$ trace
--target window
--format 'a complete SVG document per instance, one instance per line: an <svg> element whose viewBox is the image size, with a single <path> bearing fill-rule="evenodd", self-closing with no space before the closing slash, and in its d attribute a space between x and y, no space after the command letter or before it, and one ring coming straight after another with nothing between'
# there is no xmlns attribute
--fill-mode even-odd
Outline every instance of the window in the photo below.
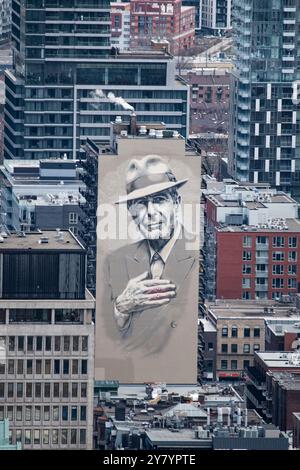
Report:
<svg viewBox="0 0 300 470"><path fill-rule="evenodd" d="M17 363L17 373L18 375L22 375L23 373L23 360L18 360Z"/></svg>
<svg viewBox="0 0 300 470"><path fill-rule="evenodd" d="M60 360L54 360L54 374L60 374Z"/></svg>
<svg viewBox="0 0 300 470"><path fill-rule="evenodd" d="M86 398L87 396L87 383L83 382L82 384L81 382L81 398Z"/></svg>
<svg viewBox="0 0 300 470"><path fill-rule="evenodd" d="M208 351L213 351L214 349L214 344L212 342L208 342L207 344L208 348Z"/></svg>
<svg viewBox="0 0 300 470"><path fill-rule="evenodd" d="M62 420L64 421L68 421L68 406L62 406Z"/></svg>
<svg viewBox="0 0 300 470"><path fill-rule="evenodd" d="M273 237L273 247L284 247L284 237L280 236L275 236L277 237Z"/></svg>
<svg viewBox="0 0 300 470"><path fill-rule="evenodd" d="M76 383L72 383L72 398L77 398L78 396L78 384Z"/></svg>
<svg viewBox="0 0 300 470"><path fill-rule="evenodd" d="M27 360L27 374L32 375L33 371L33 370L32 366L33 362L32 360Z"/></svg>
<svg viewBox="0 0 300 470"><path fill-rule="evenodd" d="M14 407L12 406L8 406L7 409L7 418L11 421L13 421L14 417Z"/></svg>
<svg viewBox="0 0 300 470"><path fill-rule="evenodd" d="M296 287L296 279L292 278L290 279L288 279L288 288L291 289L295 289Z"/></svg>
<svg viewBox="0 0 300 470"><path fill-rule="evenodd" d="M55 398L59 398L59 382L58 384L57 382L53 384L53 397Z"/></svg>
<svg viewBox="0 0 300 470"><path fill-rule="evenodd" d="M65 375L69 374L69 360L63 360L63 374Z"/></svg>
<svg viewBox="0 0 300 470"><path fill-rule="evenodd" d="M50 385L52 385L48 382L44 383L44 397L46 398L50 398Z"/></svg>
<svg viewBox="0 0 300 470"><path fill-rule="evenodd" d="M28 398L32 398L32 383L26 383L26 397Z"/></svg>
<svg viewBox="0 0 300 470"><path fill-rule="evenodd" d="M272 268L272 274L275 275L282 275L284 272L284 266L282 265L273 265Z"/></svg>
<svg viewBox="0 0 300 470"><path fill-rule="evenodd" d="M291 262L296 262L297 260L297 252L295 251L289 251L288 254L288 261Z"/></svg>
<svg viewBox="0 0 300 470"><path fill-rule="evenodd" d="M18 442L22 442L22 431L21 429L17 429L16 432L16 443Z"/></svg>
<svg viewBox="0 0 300 470"><path fill-rule="evenodd" d="M249 360L245 360L244 359L243 364L244 369L248 368L250 364L250 361Z"/></svg>
<svg viewBox="0 0 300 470"><path fill-rule="evenodd" d="M53 445L57 445L58 443L58 429L52 429L52 443Z"/></svg>
<svg viewBox="0 0 300 470"><path fill-rule="evenodd" d="M37 336L36 339L36 350L38 351L42 351L43 342L42 339L43 339L42 336Z"/></svg>
<svg viewBox="0 0 300 470"><path fill-rule="evenodd" d="M61 444L63 445L67 445L68 443L68 429L62 429L61 432Z"/></svg>
<svg viewBox="0 0 300 470"><path fill-rule="evenodd" d="M18 336L18 351L24 351L24 336Z"/></svg>
<svg viewBox="0 0 300 470"><path fill-rule="evenodd" d="M37 445L41 443L41 433L39 429L35 429L34 432L34 441L33 443Z"/></svg>
<svg viewBox="0 0 300 470"><path fill-rule="evenodd" d="M252 243L252 237L250 236L244 236L243 239L243 247L250 247L251 249Z"/></svg>
<svg viewBox="0 0 300 470"><path fill-rule="evenodd" d="M47 429L45 429L41 432L43 432L43 444L45 445L49 445L49 430Z"/></svg>
<svg viewBox="0 0 300 470"><path fill-rule="evenodd" d="M247 291L243 292L242 296L243 300L250 300L251 298L251 293Z"/></svg>
<svg viewBox="0 0 300 470"><path fill-rule="evenodd" d="M27 350L28 352L32 352L33 350L33 336L28 336L27 339Z"/></svg>
<svg viewBox="0 0 300 470"><path fill-rule="evenodd" d="M231 344L231 353L237 353L238 351L238 345L236 344Z"/></svg>
<svg viewBox="0 0 300 470"><path fill-rule="evenodd" d="M82 351L88 351L88 336L83 336L82 339Z"/></svg>
<svg viewBox="0 0 300 470"><path fill-rule="evenodd" d="M256 243L259 244L264 245L268 243L268 238L265 236L257 236L256 239Z"/></svg>
<svg viewBox="0 0 300 470"><path fill-rule="evenodd" d="M250 278L243 278L242 281L242 287L245 288L249 288L247 289L251 288L251 282Z"/></svg>
<svg viewBox="0 0 300 470"><path fill-rule="evenodd" d="M222 327L222 337L228 337L228 327L226 326L224 327Z"/></svg>
<svg viewBox="0 0 300 470"><path fill-rule="evenodd" d="M9 359L8 362L8 374L14 374L14 360Z"/></svg>
<svg viewBox="0 0 300 470"><path fill-rule="evenodd" d="M231 369L233 370L237 370L237 360L231 360Z"/></svg>
<svg viewBox="0 0 300 470"><path fill-rule="evenodd" d="M72 406L71 409L71 420L73 421L77 421L77 408L76 406Z"/></svg>
<svg viewBox="0 0 300 470"><path fill-rule="evenodd" d="M55 336L55 351L60 351L61 349L61 338L59 336Z"/></svg>
<svg viewBox="0 0 300 470"><path fill-rule="evenodd" d="M288 244L289 248L296 248L297 246L297 237L289 237L288 240Z"/></svg>
<svg viewBox="0 0 300 470"><path fill-rule="evenodd" d="M32 417L32 406L26 406L25 409L25 420L27 421L31 421Z"/></svg>
<svg viewBox="0 0 300 470"><path fill-rule="evenodd" d="M13 336L9 336L9 351L15 351L15 337Z"/></svg>
<svg viewBox="0 0 300 470"><path fill-rule="evenodd" d="M226 370L227 368L227 360L221 360L221 369Z"/></svg>
<svg viewBox="0 0 300 470"><path fill-rule="evenodd" d="M26 429L25 432L25 443L26 445L30 445L31 443L31 430Z"/></svg>
<svg viewBox="0 0 300 470"><path fill-rule="evenodd" d="M6 385L2 382L0 382L0 398L4 398L4 385Z"/></svg>
<svg viewBox="0 0 300 470"><path fill-rule="evenodd" d="M80 429L80 443L81 445L86 444L86 430L84 429Z"/></svg>
<svg viewBox="0 0 300 470"><path fill-rule="evenodd" d="M47 351L51 351L52 347L52 340L51 336L46 336L45 339L45 350Z"/></svg>
<svg viewBox="0 0 300 470"><path fill-rule="evenodd" d="M35 385L35 398L41 398L41 384L40 382L36 382Z"/></svg>
<svg viewBox="0 0 300 470"><path fill-rule="evenodd" d="M251 265L245 265L244 263L243 268L243 274L251 274Z"/></svg>
<svg viewBox="0 0 300 470"><path fill-rule="evenodd" d="M226 344L222 344L221 347L221 352L223 353L227 353L228 351L228 345Z"/></svg>
<svg viewBox="0 0 300 470"><path fill-rule="evenodd" d="M14 394L14 383L8 383L8 389L7 394L8 398L13 398Z"/></svg>
<svg viewBox="0 0 300 470"><path fill-rule="evenodd" d="M71 429L71 444L75 445L77 442L77 429Z"/></svg>
<svg viewBox="0 0 300 470"><path fill-rule="evenodd" d="M81 360L81 374L87 374L87 360Z"/></svg>
<svg viewBox="0 0 300 470"><path fill-rule="evenodd" d="M73 351L78 351L79 349L79 336L73 336Z"/></svg>
<svg viewBox="0 0 300 470"><path fill-rule="evenodd" d="M253 345L253 351L256 352L254 351L259 351L260 349L260 344L257 343Z"/></svg>
<svg viewBox="0 0 300 470"><path fill-rule="evenodd" d="M44 421L49 421L50 419L50 406L44 406Z"/></svg>
<svg viewBox="0 0 300 470"><path fill-rule="evenodd" d="M37 360L35 361L36 363L35 371L37 375L43 374L42 373L42 360Z"/></svg>
<svg viewBox="0 0 300 470"><path fill-rule="evenodd" d="M251 251L243 251L243 261L251 261Z"/></svg>
<svg viewBox="0 0 300 470"><path fill-rule="evenodd" d="M250 354L250 344L245 344L244 343L243 352L248 354L249 352Z"/></svg>
<svg viewBox="0 0 300 470"><path fill-rule="evenodd" d="M39 406L35 406L34 411L34 420L36 421L40 421L41 419L41 407Z"/></svg>
<svg viewBox="0 0 300 470"><path fill-rule="evenodd" d="M69 351L70 349L70 336L64 336L63 339L63 346L64 344L63 349L65 351Z"/></svg>
<svg viewBox="0 0 300 470"><path fill-rule="evenodd" d="M273 261L284 261L284 252L280 251L277 251L272 253L272 257Z"/></svg>
<svg viewBox="0 0 300 470"><path fill-rule="evenodd" d="M250 329L251 328L248 327L244 328L244 337L250 337Z"/></svg>
<svg viewBox="0 0 300 470"><path fill-rule="evenodd" d="M59 407L57 406L53 406L52 413L52 417L53 421L59 421Z"/></svg>
<svg viewBox="0 0 300 470"><path fill-rule="evenodd" d="M78 224L78 214L73 212L70 212L69 215L69 224L72 225L72 224L74 225Z"/></svg>
<svg viewBox="0 0 300 470"><path fill-rule="evenodd" d="M78 375L78 361L79 360L75 359L73 360L72 361L72 374L74 375Z"/></svg>
<svg viewBox="0 0 300 470"><path fill-rule="evenodd" d="M67 383L63 383L63 398L68 398L69 394L69 384Z"/></svg>
<svg viewBox="0 0 300 470"><path fill-rule="evenodd" d="M260 337L260 328L259 327L255 327L254 330L254 337Z"/></svg>
<svg viewBox="0 0 300 470"><path fill-rule="evenodd" d="M52 360L48 359L46 360L45 361L45 375L50 375L51 373L51 361Z"/></svg>
<svg viewBox="0 0 300 470"><path fill-rule="evenodd" d="M17 398L23 398L23 383L17 383Z"/></svg>
<svg viewBox="0 0 300 470"><path fill-rule="evenodd" d="M80 409L80 421L86 421L86 406L81 406Z"/></svg>
<svg viewBox="0 0 300 470"><path fill-rule="evenodd" d="M16 411L16 420L18 421L22 421L22 406L17 406Z"/></svg>
<svg viewBox="0 0 300 470"><path fill-rule="evenodd" d="M231 336L234 337L238 337L238 330L237 326L232 326L231 332Z"/></svg>
<svg viewBox="0 0 300 470"><path fill-rule="evenodd" d="M288 268L288 274L291 275L296 275L297 273L297 266L295 265L289 265Z"/></svg>
<svg viewBox="0 0 300 470"><path fill-rule="evenodd" d="M282 278L274 278L276 279L272 279L272 288L283 288L284 286L284 279Z"/></svg>

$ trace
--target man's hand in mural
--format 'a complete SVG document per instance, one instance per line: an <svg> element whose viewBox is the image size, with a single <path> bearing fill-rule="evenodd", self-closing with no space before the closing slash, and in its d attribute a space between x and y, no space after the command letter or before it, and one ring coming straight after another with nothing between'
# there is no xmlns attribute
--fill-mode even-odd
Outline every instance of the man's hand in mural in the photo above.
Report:
<svg viewBox="0 0 300 470"><path fill-rule="evenodd" d="M131 314L152 308L159 307L169 303L176 294L176 286L168 280L162 279L148 279L148 272L144 272L144 273L130 280L122 293L117 298L115 304L116 309L115 314L119 326L122 327L126 322Z"/></svg>

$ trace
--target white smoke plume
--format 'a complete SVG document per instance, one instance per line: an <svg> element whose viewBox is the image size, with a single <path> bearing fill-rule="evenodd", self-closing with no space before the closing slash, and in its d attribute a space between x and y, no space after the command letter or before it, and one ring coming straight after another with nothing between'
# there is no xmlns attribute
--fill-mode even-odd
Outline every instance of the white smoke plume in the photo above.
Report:
<svg viewBox="0 0 300 470"><path fill-rule="evenodd" d="M90 96L93 98L102 98L100 99L106 98L113 104L122 106L124 110L134 111L134 107L129 104L126 100L121 97L117 97L113 94L115 93L110 92L106 95L101 89L96 89L98 90L92 91L90 92ZM99 103L93 103L91 104L94 109L99 109L100 105Z"/></svg>
<svg viewBox="0 0 300 470"><path fill-rule="evenodd" d="M107 96L108 100L112 103L117 104L123 107L123 109L127 110L134 111L134 109L126 100L121 97L117 97L111 92L109 92Z"/></svg>

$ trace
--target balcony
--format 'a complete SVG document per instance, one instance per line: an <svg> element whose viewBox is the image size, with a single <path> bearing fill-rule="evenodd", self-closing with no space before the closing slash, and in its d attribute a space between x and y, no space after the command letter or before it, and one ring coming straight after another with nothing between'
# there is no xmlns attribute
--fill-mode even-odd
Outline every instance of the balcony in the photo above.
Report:
<svg viewBox="0 0 300 470"><path fill-rule="evenodd" d="M256 269L256 277L259 278L268 278L268 270L262 271L257 271Z"/></svg>
<svg viewBox="0 0 300 470"><path fill-rule="evenodd" d="M268 292L268 286L266 283L265 285L261 284L255 284L255 288L256 292Z"/></svg>

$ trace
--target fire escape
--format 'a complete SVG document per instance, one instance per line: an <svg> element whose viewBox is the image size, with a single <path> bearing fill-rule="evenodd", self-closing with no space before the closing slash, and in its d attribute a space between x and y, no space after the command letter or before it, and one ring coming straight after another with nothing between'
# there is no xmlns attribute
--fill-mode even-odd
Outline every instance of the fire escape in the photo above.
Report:
<svg viewBox="0 0 300 470"><path fill-rule="evenodd" d="M81 221L82 231L81 236L87 250L87 287L95 297L96 291L96 250L97 238L96 234L97 220L96 212L97 213L98 181L98 153L91 147L87 144L85 147L85 160L81 160L81 166L83 170L81 178L86 185L85 189L79 190L86 200L85 204L80 204L82 211Z"/></svg>

